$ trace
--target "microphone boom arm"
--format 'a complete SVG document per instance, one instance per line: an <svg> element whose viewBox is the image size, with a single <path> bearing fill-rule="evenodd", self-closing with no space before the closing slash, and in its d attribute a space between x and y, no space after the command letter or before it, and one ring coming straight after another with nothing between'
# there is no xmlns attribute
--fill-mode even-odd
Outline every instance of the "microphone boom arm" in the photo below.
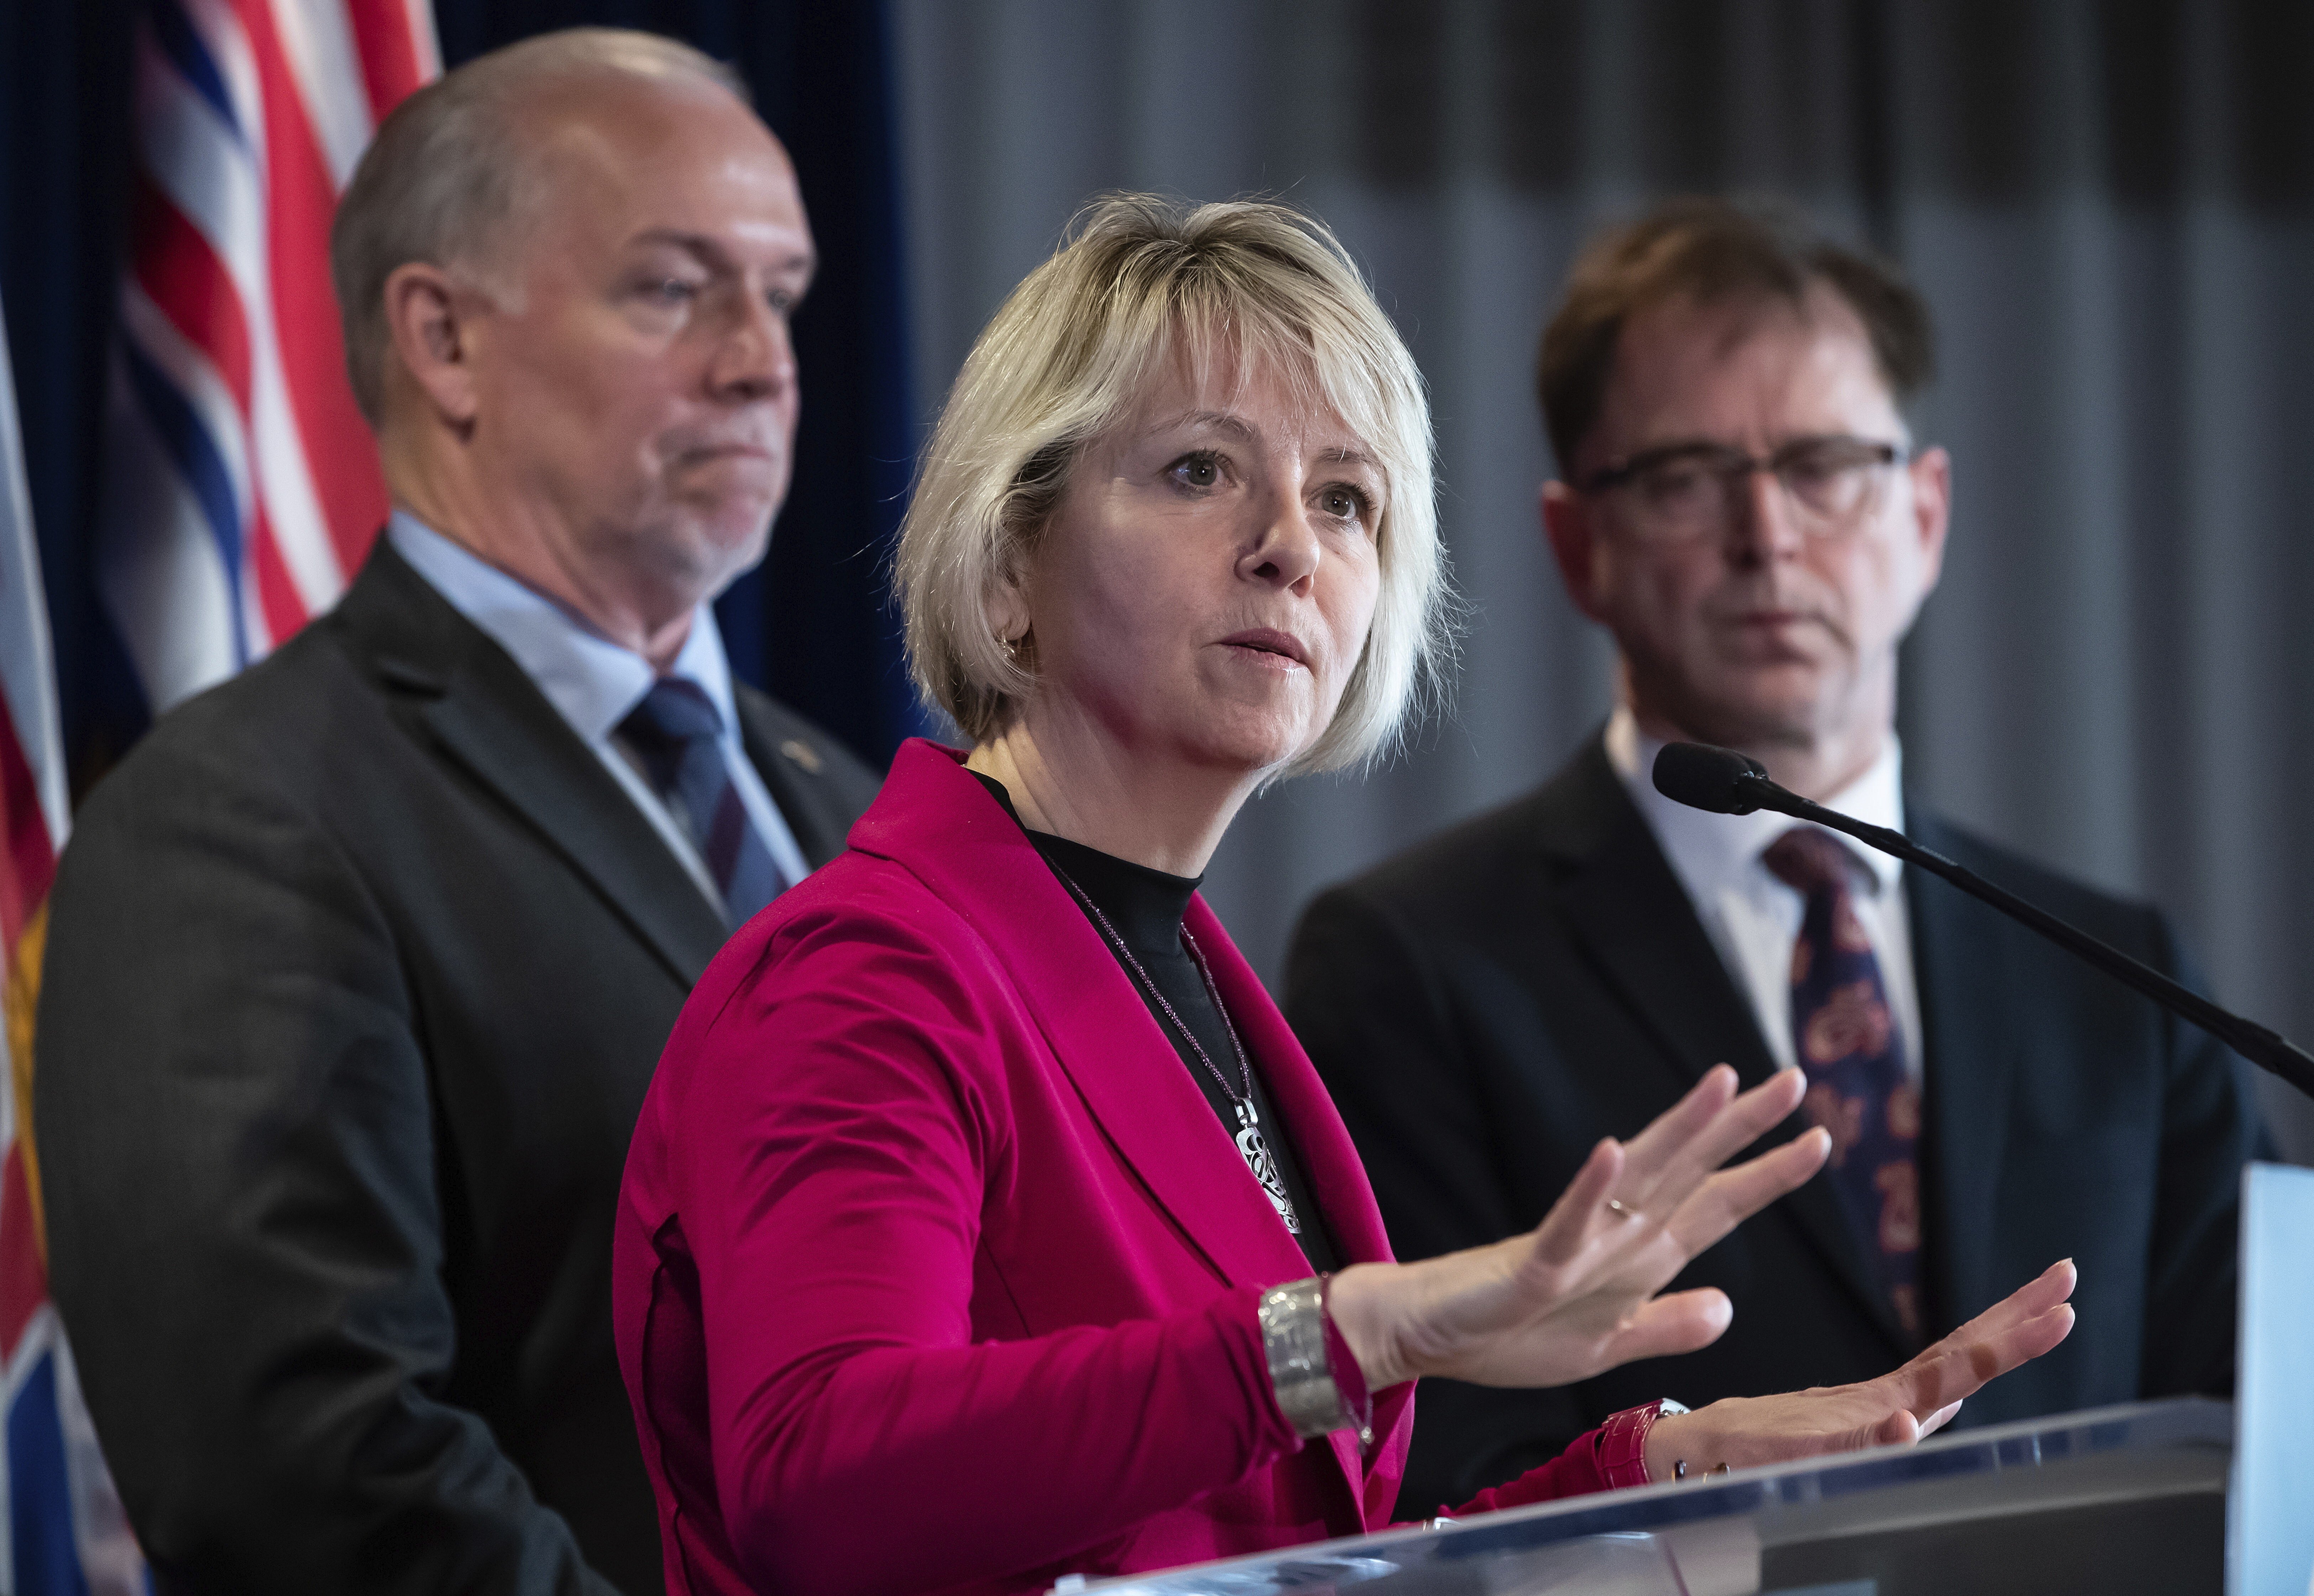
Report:
<svg viewBox="0 0 2314 1596"><path fill-rule="evenodd" d="M1940 877L2012 917L2229 1045L2249 1061L2314 1097L2314 1057L2272 1030L2224 1009L2178 983L1895 831L1861 822L1791 793L1762 776L1737 779L1746 801L1841 832Z"/></svg>

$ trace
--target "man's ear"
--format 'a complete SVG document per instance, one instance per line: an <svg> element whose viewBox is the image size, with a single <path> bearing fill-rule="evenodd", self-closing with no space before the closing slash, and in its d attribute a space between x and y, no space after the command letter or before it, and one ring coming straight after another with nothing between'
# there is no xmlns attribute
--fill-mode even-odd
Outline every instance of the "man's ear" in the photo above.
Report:
<svg viewBox="0 0 2314 1596"><path fill-rule="evenodd" d="M1554 555L1568 595L1578 612L1594 622L1604 622L1596 595L1597 532L1587 500L1561 481L1547 481L1539 490L1539 507L1543 530Z"/></svg>
<svg viewBox="0 0 2314 1596"><path fill-rule="evenodd" d="M473 364L476 313L483 307L480 294L437 265L412 261L395 269L388 277L384 291L387 327L395 359L439 419L462 433L472 427L479 401Z"/></svg>
<svg viewBox="0 0 2314 1596"><path fill-rule="evenodd" d="M1913 497L1913 530L1919 541L1922 578L1919 597L1923 600L1938 585L1948 525L1951 498L1951 462L1948 453L1940 446L1921 451L1908 466Z"/></svg>

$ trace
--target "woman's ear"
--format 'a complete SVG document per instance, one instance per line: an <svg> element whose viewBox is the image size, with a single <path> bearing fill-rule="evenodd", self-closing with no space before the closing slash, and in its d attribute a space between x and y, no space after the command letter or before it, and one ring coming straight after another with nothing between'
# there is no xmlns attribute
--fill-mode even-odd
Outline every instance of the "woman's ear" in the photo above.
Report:
<svg viewBox="0 0 2314 1596"><path fill-rule="evenodd" d="M996 579L985 602L983 609L993 634L1001 642L1018 641L1032 626L1032 613L1025 586L1025 574L1020 570L1017 552L1005 572Z"/></svg>

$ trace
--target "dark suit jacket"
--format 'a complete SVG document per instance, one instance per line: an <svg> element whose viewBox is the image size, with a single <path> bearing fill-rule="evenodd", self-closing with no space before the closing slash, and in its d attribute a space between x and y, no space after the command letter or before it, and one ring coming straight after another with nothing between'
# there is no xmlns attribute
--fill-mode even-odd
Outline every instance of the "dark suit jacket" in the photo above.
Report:
<svg viewBox="0 0 2314 1596"><path fill-rule="evenodd" d="M341 604L257 667L165 717L85 803L53 893L34 1109L53 1284L110 1465L164 1592L657 1592L662 1579L653 1505L614 1349L610 1305L611 1229L630 1133L665 1037L726 927L630 799L515 663L381 542ZM740 692L746 745L808 860L826 861L874 793L876 778L817 728L756 692Z"/></svg>
<svg viewBox="0 0 2314 1596"><path fill-rule="evenodd" d="M1503 1238L1535 1225L1600 1137L1633 1135L1719 1060L1754 1084L1775 1067L1751 1010L1596 739L1541 790L1414 848L1312 905L1290 954L1285 1007L1360 1148L1399 1257L1417 1258ZM2232 1369L2237 1185L2255 1123L2241 1064L2201 1034L1941 881L1912 873L1905 881L1924 1033L1924 1284L1931 1331L1939 1336L2068 1255L2080 1263L2079 1328L2059 1349L1970 1398L1960 1422L1992 1422L2180 1392L2229 1392ZM1871 1378L1910 1354L1825 1184L1816 1180L1757 1216L1691 1265L1676 1286L1719 1285L1736 1308L1732 1328L1704 1352L1629 1366L1566 1389L1519 1393L1424 1381L1401 1517L1433 1509L1532 1465L1612 1413L1665 1395L1691 1403ZM2159 913L2063 880L1907 807L1916 838L2162 970L2177 973L2179 956ZM1797 1114L1762 1146L1806 1128Z"/></svg>

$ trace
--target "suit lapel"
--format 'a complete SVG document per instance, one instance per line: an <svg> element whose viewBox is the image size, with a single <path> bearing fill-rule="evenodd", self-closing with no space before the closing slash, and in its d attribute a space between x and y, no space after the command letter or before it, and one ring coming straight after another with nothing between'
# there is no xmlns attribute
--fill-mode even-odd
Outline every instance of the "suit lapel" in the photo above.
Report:
<svg viewBox="0 0 2314 1596"><path fill-rule="evenodd" d="M1733 1065L1745 1088L1766 1081L1777 1067L1751 1006L1727 972L1683 888L1606 756L1603 738L1595 738L1550 791L1557 904L1572 932L1644 1029L1653 1034L1682 1078L1683 1090L1718 1062ZM1860 1309L1879 1325L1899 1353L1906 1345L1892 1306L1869 1271L1854 1231L1832 1187L1819 1177L1779 1201L1772 1212L1797 1229L1850 1288ZM1810 1122L1797 1111L1741 1156L1755 1156L1806 1131Z"/></svg>
<svg viewBox="0 0 2314 1596"><path fill-rule="evenodd" d="M596 889L686 987L693 983L729 934L727 927L627 795L509 657L444 600L382 539L336 615L386 687L418 701L414 713L447 754L516 811Z"/></svg>
<svg viewBox="0 0 2314 1596"><path fill-rule="evenodd" d="M2012 1073L2018 1063L2014 1038L1998 1017L2031 1011L2031 1004L2010 1001L2005 991L2011 974L1983 937L1983 913L1948 885L1908 869L1905 877L1915 974L1923 1028L1925 1231L1932 1291L1931 1326L1950 1325L1998 1294L1991 1279L1999 1173L2004 1163ZM1951 845L1932 820L1915 819L1910 830L1925 846L1948 852Z"/></svg>
<svg viewBox="0 0 2314 1596"><path fill-rule="evenodd" d="M736 692L743 745L810 868L817 870L843 850L849 816L833 801L820 772L825 758L814 739L798 735L760 695L745 689Z"/></svg>

